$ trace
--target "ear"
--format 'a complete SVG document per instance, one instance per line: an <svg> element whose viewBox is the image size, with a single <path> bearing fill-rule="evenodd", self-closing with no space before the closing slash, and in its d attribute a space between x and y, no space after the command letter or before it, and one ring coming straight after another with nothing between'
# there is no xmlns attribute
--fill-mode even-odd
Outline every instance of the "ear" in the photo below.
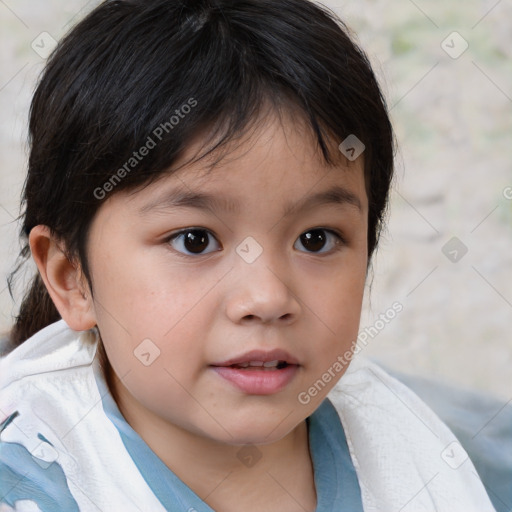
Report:
<svg viewBox="0 0 512 512"><path fill-rule="evenodd" d="M33 258L48 291L55 305L61 316L71 329L77 331L88 330L96 325L96 320L91 293L80 267L70 261L64 252L64 248L60 242L54 238L47 226L39 225L30 230L29 243Z"/></svg>

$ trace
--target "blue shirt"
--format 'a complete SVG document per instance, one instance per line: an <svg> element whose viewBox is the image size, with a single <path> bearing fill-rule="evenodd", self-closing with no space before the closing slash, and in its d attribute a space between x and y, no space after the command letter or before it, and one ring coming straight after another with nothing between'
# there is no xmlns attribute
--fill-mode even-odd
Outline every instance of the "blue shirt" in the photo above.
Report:
<svg viewBox="0 0 512 512"><path fill-rule="evenodd" d="M363 512L360 488L339 417L331 402L327 398L307 420L310 452L312 458L317 498L316 512L330 512L337 511ZM0 443L0 502L13 506L15 501L24 499L36 502L42 512L78 511L78 507L69 490L64 473L56 460L48 467L41 467L24 446L14 443ZM105 413L116 427L128 452L148 485L167 511L212 512L214 511L168 468L126 421L120 412L104 381L97 379ZM9 427L9 417L0 427L0 431Z"/></svg>

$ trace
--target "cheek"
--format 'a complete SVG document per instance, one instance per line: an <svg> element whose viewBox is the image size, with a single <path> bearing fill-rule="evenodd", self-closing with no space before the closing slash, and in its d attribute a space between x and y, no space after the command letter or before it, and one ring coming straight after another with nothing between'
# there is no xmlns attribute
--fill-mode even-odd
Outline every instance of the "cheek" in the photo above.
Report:
<svg viewBox="0 0 512 512"><path fill-rule="evenodd" d="M167 370L181 380L190 378L197 369L190 366L190 360L200 364L204 356L199 341L204 340L205 333L210 332L215 313L210 294L205 297L206 292L219 280L216 275L204 277L200 284L195 284L192 276L181 268L174 267L156 258L138 257L132 256L121 259L115 265L107 258L97 264L94 270L98 285L95 289L95 305L97 321L109 358L118 375L130 374L132 379L139 380L139 371L143 371L142 381L147 378L141 361L137 358L154 360L150 367L151 381L163 381L169 389Z"/></svg>
<svg viewBox="0 0 512 512"><path fill-rule="evenodd" d="M149 337L161 338L188 313L200 299L200 292L203 288L190 286L190 280L183 270L166 264L162 259L142 251L138 254L126 255L115 260L107 256L102 260L98 260L94 270L95 280L95 295L100 308L104 313L102 320L106 322L116 322L134 338Z"/></svg>
<svg viewBox="0 0 512 512"><path fill-rule="evenodd" d="M321 284L317 284L313 294L309 294L310 300L306 302L310 310L312 320L315 324L313 336L316 341L315 345L317 348L311 358L317 373L321 373L335 361L337 357L354 348L354 344L357 339L366 277L366 260L355 257L351 265L348 261L337 270L328 276L324 276Z"/></svg>
<svg viewBox="0 0 512 512"><path fill-rule="evenodd" d="M354 272L341 278L333 283L328 292L328 296L326 300L328 304L327 308L327 313L332 320L332 330L336 333L344 335L349 334L356 335L359 325L365 282L365 273L361 272Z"/></svg>

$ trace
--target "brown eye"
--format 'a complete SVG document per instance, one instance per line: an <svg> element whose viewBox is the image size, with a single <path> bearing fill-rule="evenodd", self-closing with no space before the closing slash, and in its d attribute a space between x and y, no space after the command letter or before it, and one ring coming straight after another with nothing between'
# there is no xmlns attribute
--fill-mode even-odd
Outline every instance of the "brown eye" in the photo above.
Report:
<svg viewBox="0 0 512 512"><path fill-rule="evenodd" d="M325 235L322 231L318 230L313 230L315 231L310 231L301 235L300 240L303 245L307 250L315 252L320 251L324 247L326 239Z"/></svg>
<svg viewBox="0 0 512 512"><path fill-rule="evenodd" d="M342 243L343 241L340 235L330 230L321 228L317 229L313 229L303 233L297 240L305 248L307 252L320 253L324 253L333 249L335 245ZM327 250L321 250L327 247Z"/></svg>
<svg viewBox="0 0 512 512"><path fill-rule="evenodd" d="M188 229L175 234L169 239L169 243L179 252L186 254L198 255L210 253L219 248L206 251L211 244L211 240L217 241L210 232L204 229Z"/></svg>

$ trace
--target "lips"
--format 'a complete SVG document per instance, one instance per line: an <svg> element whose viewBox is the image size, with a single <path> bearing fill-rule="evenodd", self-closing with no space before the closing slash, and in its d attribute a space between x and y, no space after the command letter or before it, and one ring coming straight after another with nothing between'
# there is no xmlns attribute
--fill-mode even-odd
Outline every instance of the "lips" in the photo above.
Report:
<svg viewBox="0 0 512 512"><path fill-rule="evenodd" d="M252 395L267 395L276 393L282 390L292 381L300 366L297 359L285 351L278 349L270 351L253 350L231 359L210 365L215 373L240 391Z"/></svg>
<svg viewBox="0 0 512 512"><path fill-rule="evenodd" d="M210 366L223 367L230 367L235 366L244 368L251 367L263 367L267 368L284 366L289 365L298 365L299 361L287 352L280 349L275 349L270 351L256 350L249 351L241 355L222 362L214 363Z"/></svg>

